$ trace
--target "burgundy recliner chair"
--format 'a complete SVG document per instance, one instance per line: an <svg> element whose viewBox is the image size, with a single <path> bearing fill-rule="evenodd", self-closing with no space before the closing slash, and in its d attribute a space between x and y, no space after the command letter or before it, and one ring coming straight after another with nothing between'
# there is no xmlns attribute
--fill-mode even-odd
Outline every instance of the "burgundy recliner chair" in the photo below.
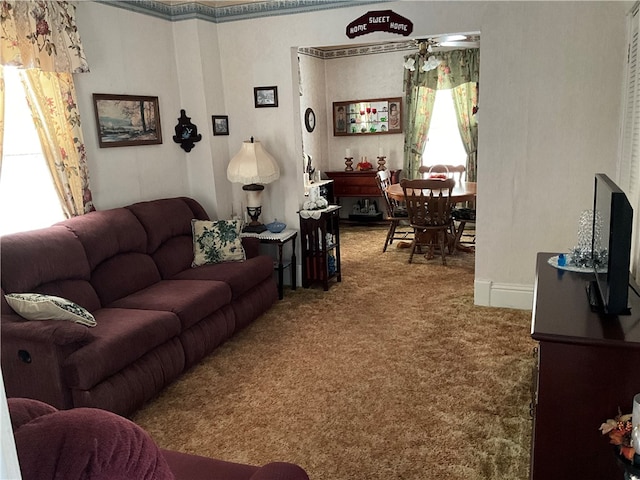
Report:
<svg viewBox="0 0 640 480"><path fill-rule="evenodd" d="M60 410L40 401L23 398L8 398L8 404L23 480L249 480L310 480L304 470L298 466L290 463L276 462L259 467L228 462L159 448L148 434L139 426L125 418L104 410L89 408L78 408L67 410Z"/></svg>

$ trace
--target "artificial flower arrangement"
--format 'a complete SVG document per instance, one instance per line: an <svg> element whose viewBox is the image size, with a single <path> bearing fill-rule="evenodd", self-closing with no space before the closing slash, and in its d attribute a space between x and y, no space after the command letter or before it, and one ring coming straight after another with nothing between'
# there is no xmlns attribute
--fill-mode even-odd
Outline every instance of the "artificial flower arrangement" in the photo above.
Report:
<svg viewBox="0 0 640 480"><path fill-rule="evenodd" d="M620 411L614 419L609 419L602 423L599 429L603 434L608 434L610 439L610 443L618 447L621 455L633 463L634 461L635 450L632 443L632 433L633 429L632 420L632 414L628 414L622 415Z"/></svg>
<svg viewBox="0 0 640 480"><path fill-rule="evenodd" d="M365 171L370 170L374 167L373 166L370 162L365 160L358 163L356 168L358 169L356 170Z"/></svg>

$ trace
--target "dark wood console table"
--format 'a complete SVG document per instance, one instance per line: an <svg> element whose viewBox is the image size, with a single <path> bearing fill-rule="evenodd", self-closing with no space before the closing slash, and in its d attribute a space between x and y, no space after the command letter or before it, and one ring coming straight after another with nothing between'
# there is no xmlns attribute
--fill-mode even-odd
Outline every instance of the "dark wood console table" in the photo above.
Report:
<svg viewBox="0 0 640 480"><path fill-rule="evenodd" d="M326 176L334 181L333 186L333 193L336 198L336 202L339 197L380 197L381 194L376 182L376 178L377 170L373 169L366 171L329 171L325 172ZM392 179L392 183L398 183L398 178L401 170L390 171Z"/></svg>
<svg viewBox="0 0 640 480"><path fill-rule="evenodd" d="M340 197L364 198L371 197L382 197L382 196L376 181L377 170L373 169L366 171L329 171L325 172L326 176L333 181L333 194L335 202L340 205ZM378 207L378 214L369 218L367 216L349 215L348 219L353 220L357 223L362 222L380 222L389 223L382 220L383 216L382 212L384 208L381 202ZM398 183L400 174L402 170L390 170L392 183Z"/></svg>
<svg viewBox="0 0 640 480"><path fill-rule="evenodd" d="M615 416L620 408L623 413L631 413L633 396L640 392L640 299L630 288L629 297L632 315L607 317L591 311L585 289L586 283L592 279L592 275L558 270L546 262L554 253L539 253L537 257L537 270L532 321L532 336L539 344L533 381L532 398L533 431L530 478L534 480L614 480L623 478L623 474L615 459L607 436L601 434L598 429L602 422Z"/></svg>

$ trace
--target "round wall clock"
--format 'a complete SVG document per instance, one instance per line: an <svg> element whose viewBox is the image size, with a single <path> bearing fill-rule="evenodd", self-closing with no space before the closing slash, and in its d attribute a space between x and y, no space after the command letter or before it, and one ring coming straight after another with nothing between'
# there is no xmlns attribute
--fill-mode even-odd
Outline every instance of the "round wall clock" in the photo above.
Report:
<svg viewBox="0 0 640 480"><path fill-rule="evenodd" d="M314 129L316 124L316 120L314 111L310 108L307 108L305 112L304 118L305 120L305 125L308 132L312 132Z"/></svg>

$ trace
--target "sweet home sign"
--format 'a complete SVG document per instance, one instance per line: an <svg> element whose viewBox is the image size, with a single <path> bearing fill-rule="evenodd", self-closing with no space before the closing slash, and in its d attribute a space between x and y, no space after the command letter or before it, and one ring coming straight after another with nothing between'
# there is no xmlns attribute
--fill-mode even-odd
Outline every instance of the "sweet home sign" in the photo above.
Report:
<svg viewBox="0 0 640 480"><path fill-rule="evenodd" d="M352 39L359 36L378 31L388 32L407 36L411 34L413 30L413 23L408 19L390 10L384 10L382 11L370 11L348 24L346 28L346 35Z"/></svg>

